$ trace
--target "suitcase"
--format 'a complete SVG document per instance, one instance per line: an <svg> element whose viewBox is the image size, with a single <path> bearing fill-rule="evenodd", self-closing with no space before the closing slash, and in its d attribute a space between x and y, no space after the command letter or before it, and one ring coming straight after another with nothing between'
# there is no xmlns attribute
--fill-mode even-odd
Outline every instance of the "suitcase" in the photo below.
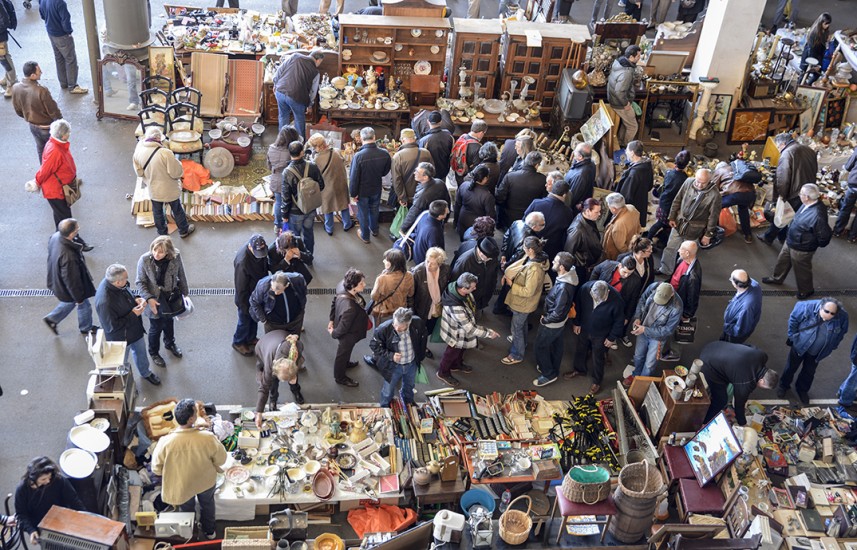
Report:
<svg viewBox="0 0 857 550"><path fill-rule="evenodd" d="M252 141L254 136L246 134L242 132L232 132L225 138L210 141L210 147L221 147L225 148L231 152L235 161L235 165L240 166L247 166L250 162L252 151ZM248 136L251 140L250 146L242 147L236 143L236 139L241 136Z"/></svg>

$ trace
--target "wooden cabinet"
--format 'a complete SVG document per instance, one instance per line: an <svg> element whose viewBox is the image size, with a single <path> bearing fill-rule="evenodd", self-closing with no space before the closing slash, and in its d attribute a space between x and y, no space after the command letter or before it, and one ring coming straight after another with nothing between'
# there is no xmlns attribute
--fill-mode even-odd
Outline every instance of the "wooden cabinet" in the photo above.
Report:
<svg viewBox="0 0 857 550"><path fill-rule="evenodd" d="M490 99L497 98L499 94L497 87L500 64L500 47L503 30L500 20L472 19L455 18L452 23L455 29L453 47L452 64L449 68L447 98L459 99L459 69L463 66L467 71L467 85L472 87L475 81L480 83L480 96Z"/></svg>
<svg viewBox="0 0 857 550"><path fill-rule="evenodd" d="M263 115L265 124L271 125L274 124L278 124L278 104L274 93L273 84L271 83L265 83L263 86Z"/></svg>
<svg viewBox="0 0 857 550"><path fill-rule="evenodd" d="M383 71L389 85L396 79L402 79L402 89L407 91L410 104L414 106L433 106L440 94L440 85L444 70L451 27L449 20L442 18L387 16L373 16L342 14L340 18L340 72L344 73L347 66L356 64L359 75L371 66ZM351 50L351 57L347 59L341 55L344 50Z"/></svg>
<svg viewBox="0 0 857 550"><path fill-rule="evenodd" d="M503 55L505 61L501 85L501 92L510 90L512 81L518 81L515 100L524 85L523 78L530 77L536 81L530 85L527 101L537 100L542 102L541 109L543 117L548 117L552 107L560 85L562 71L567 68L579 68L583 64L587 43L591 38L587 26L565 24L561 25L544 23L507 21L507 32L504 38ZM533 44L527 34L538 33L541 39L540 45Z"/></svg>
<svg viewBox="0 0 857 550"><path fill-rule="evenodd" d="M688 401L674 400L664 381L660 381L660 393L666 407L666 412L659 433L662 438L673 432L697 432L704 424L704 420L711 403L710 399L701 381L697 380L695 387L702 391L702 397L691 397ZM674 370L664 369L663 374L663 379L675 374Z"/></svg>

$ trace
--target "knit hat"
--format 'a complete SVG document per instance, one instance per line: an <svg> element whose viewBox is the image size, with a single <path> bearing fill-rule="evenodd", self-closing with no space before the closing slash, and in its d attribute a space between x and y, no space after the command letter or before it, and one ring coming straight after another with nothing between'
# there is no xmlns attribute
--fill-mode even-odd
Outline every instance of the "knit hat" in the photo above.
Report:
<svg viewBox="0 0 857 550"><path fill-rule="evenodd" d="M654 294L654 302L659 305L665 305L673 298L674 294L674 290L672 286L666 282L662 282L657 288Z"/></svg>
<svg viewBox="0 0 857 550"><path fill-rule="evenodd" d="M428 121L433 124L441 123L442 119L442 114L438 111L432 111L428 116Z"/></svg>

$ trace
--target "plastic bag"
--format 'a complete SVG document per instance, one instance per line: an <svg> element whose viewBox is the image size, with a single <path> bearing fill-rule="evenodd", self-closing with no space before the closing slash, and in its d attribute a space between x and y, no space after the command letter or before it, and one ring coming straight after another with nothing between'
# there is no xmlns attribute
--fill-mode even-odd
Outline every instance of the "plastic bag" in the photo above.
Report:
<svg viewBox="0 0 857 550"><path fill-rule="evenodd" d="M421 363L416 373L415 378L415 384L428 385L429 383L428 377L424 368Z"/></svg>
<svg viewBox="0 0 857 550"><path fill-rule="evenodd" d="M358 538L362 538L365 533L392 532L398 532L414 524L417 519L416 511L410 509L406 509L395 506L381 504L381 505L349 510L347 518L349 523L356 533Z"/></svg>
<svg viewBox="0 0 857 550"><path fill-rule="evenodd" d="M403 223L408 213L408 207L404 206L400 206L391 224L390 233L394 236L398 237L400 233Z"/></svg>
<svg viewBox="0 0 857 550"><path fill-rule="evenodd" d="M440 335L441 329L441 321L439 318L436 324L430 337L430 343L444 343Z"/></svg>
<svg viewBox="0 0 857 550"><path fill-rule="evenodd" d="M737 224L731 210L732 209L728 207L722 209L719 216L719 220L718 225L723 228L727 237L731 235L737 231Z"/></svg>

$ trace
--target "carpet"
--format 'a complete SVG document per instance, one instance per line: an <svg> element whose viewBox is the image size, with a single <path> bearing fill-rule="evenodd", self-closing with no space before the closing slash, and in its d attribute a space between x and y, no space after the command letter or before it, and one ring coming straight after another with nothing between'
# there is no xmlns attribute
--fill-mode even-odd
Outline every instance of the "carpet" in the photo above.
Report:
<svg viewBox="0 0 857 550"><path fill-rule="evenodd" d="M242 166L235 166L230 175L215 181L220 181L221 185L232 186L243 186L249 192L259 184L263 183L263 177L270 175L270 170L267 166L267 147L254 143L249 164ZM257 141L262 141L257 138Z"/></svg>

